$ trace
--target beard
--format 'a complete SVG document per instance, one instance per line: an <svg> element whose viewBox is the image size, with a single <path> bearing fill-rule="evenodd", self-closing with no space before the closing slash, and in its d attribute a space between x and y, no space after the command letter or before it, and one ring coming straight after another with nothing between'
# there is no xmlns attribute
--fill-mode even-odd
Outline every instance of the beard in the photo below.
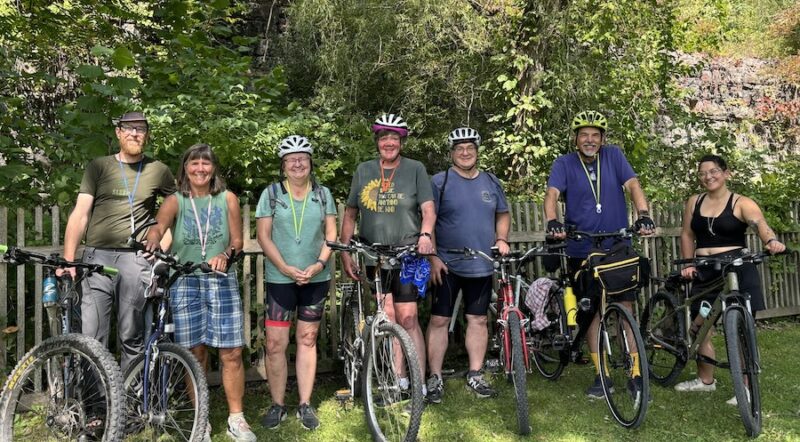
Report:
<svg viewBox="0 0 800 442"><path fill-rule="evenodd" d="M145 142L143 138L142 141L137 141L133 139L124 139L120 141L120 150L127 155L136 156L142 154Z"/></svg>

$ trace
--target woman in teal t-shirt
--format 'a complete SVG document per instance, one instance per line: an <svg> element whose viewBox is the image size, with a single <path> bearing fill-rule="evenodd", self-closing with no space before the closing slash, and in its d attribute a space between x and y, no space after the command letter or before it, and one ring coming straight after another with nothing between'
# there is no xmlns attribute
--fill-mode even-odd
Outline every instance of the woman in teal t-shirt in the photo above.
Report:
<svg viewBox="0 0 800 442"><path fill-rule="evenodd" d="M242 221L238 199L232 192L227 191L224 181L218 174L218 161L207 143L192 145L184 154L176 177L178 192L165 199L156 217L158 224L148 231L147 242L156 248L167 229L172 229L171 251L182 262L207 262L215 271L226 272L230 257L243 248ZM207 347L218 348L222 369L222 381L229 409L227 434L236 440L255 441L256 437L245 420L243 413L244 371L242 360L244 317L236 272L232 270L225 277L215 273L197 273L179 278L173 286L170 293L175 328L174 336L177 343L190 349L202 366L207 370L208 354ZM211 432L210 424L207 430L208 440Z"/></svg>
<svg viewBox="0 0 800 442"><path fill-rule="evenodd" d="M317 356L316 341L331 277L327 264L332 251L324 244L326 240L333 241L336 237L336 209L330 190L316 183L311 177L313 148L305 137L294 135L282 140L278 154L281 159L281 181L270 185L262 192L256 211L258 241L268 259L265 264L267 288L266 317L266 349L268 357L267 371L273 404L262 419L262 424L268 428L276 428L286 416L285 393L287 374L286 350L288 346L291 317L297 310L296 338L297 342L296 369L299 398L298 419L305 428L313 430L319 426L319 421L310 402L316 372Z"/></svg>

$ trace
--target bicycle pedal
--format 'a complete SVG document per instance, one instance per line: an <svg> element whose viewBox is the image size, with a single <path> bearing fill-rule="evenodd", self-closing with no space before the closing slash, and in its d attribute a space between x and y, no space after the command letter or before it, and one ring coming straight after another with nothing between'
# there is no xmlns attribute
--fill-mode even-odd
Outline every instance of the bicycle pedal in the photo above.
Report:
<svg viewBox="0 0 800 442"><path fill-rule="evenodd" d="M336 400L343 403L352 400L353 397L350 389L341 389L336 391L334 395Z"/></svg>

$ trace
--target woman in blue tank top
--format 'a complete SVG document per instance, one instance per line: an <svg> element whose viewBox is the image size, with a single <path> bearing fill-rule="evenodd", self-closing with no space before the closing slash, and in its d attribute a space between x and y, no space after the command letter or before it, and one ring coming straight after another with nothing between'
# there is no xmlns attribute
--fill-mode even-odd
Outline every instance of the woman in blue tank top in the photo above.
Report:
<svg viewBox="0 0 800 442"><path fill-rule="evenodd" d="M750 198L731 192L726 185L731 174L724 159L716 155L706 155L700 159L697 174L699 181L707 189L705 193L693 196L686 202L681 235L681 252L683 258L736 254L746 247L745 234L749 225L758 236L767 250L775 255L786 248L777 238L774 232L768 225L758 205ZM753 314L765 308L759 276L754 264L747 263L737 268L741 291L750 294ZM674 387L678 391L714 391L717 385L713 375L714 366L698 361L698 374L696 379L679 383ZM696 293L718 283L723 274L710 268L699 268L689 266L681 270L685 279L694 279L699 272L703 274L703 282L692 283L692 292ZM716 294L704 299L699 299L692 305L693 329L701 325L704 319L698 314L701 301L714 302ZM713 359L716 355L710 341L713 332L700 344L699 353ZM736 406L736 397L727 402Z"/></svg>

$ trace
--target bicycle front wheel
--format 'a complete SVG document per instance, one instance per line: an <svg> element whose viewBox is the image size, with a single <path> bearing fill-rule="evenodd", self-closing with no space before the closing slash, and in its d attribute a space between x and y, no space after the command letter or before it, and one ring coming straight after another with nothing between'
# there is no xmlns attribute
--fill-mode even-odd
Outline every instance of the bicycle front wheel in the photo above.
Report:
<svg viewBox="0 0 800 442"><path fill-rule="evenodd" d="M145 360L146 354L137 356L128 367L123 377L126 401L127 434L143 433L154 440L161 440L161 436L169 435L169 440L199 442L204 439L208 415L208 390L205 376L201 367L190 351L176 344L166 342L158 344L158 352L156 357L151 363L145 380Z"/></svg>
<svg viewBox="0 0 800 442"><path fill-rule="evenodd" d="M733 386L738 408L747 434L751 437L759 436L761 429L760 391L758 377L760 369L754 322L751 316L738 308L730 308L725 312L724 323L725 336Z"/></svg>
<svg viewBox="0 0 800 442"><path fill-rule="evenodd" d="M681 312L677 308L677 303L675 299L670 293L663 291L658 291L648 302L642 316L641 329L641 334L645 342L650 378L662 386L668 386L673 384L680 374L686 363L688 350L684 341L684 320Z"/></svg>
<svg viewBox="0 0 800 442"><path fill-rule="evenodd" d="M423 410L422 381L416 349L409 335L397 324L386 322L377 326L374 330L374 335L367 337L367 342L363 391L366 419L374 440L382 442L416 441Z"/></svg>
<svg viewBox="0 0 800 442"><path fill-rule="evenodd" d="M544 313L550 324L542 330L531 332L530 338L531 355L538 372L545 378L549 380L557 380L562 373L568 360L570 342L567 336L562 333L562 326L567 323L560 298L560 291L549 294L547 303L544 308Z"/></svg>
<svg viewBox="0 0 800 442"><path fill-rule="evenodd" d="M644 421L650 396L647 358L643 341L638 326L629 311L620 304L610 303L603 314L598 335L599 358L601 371L606 376L601 376L606 401L613 416L624 428L638 428Z"/></svg>
<svg viewBox="0 0 800 442"><path fill-rule="evenodd" d="M122 383L120 371L113 357L99 341L76 333L47 339L27 353L8 377L0 397L0 441L63 441L88 440L117 441L122 439ZM42 375L39 383L38 373Z"/></svg>
<svg viewBox="0 0 800 442"><path fill-rule="evenodd" d="M508 316L508 332L510 333L511 349L511 367L513 371L512 376L516 399L518 431L520 435L527 435L531 432L531 428L529 424L528 405L526 382L527 373L524 356L520 318L512 312Z"/></svg>

